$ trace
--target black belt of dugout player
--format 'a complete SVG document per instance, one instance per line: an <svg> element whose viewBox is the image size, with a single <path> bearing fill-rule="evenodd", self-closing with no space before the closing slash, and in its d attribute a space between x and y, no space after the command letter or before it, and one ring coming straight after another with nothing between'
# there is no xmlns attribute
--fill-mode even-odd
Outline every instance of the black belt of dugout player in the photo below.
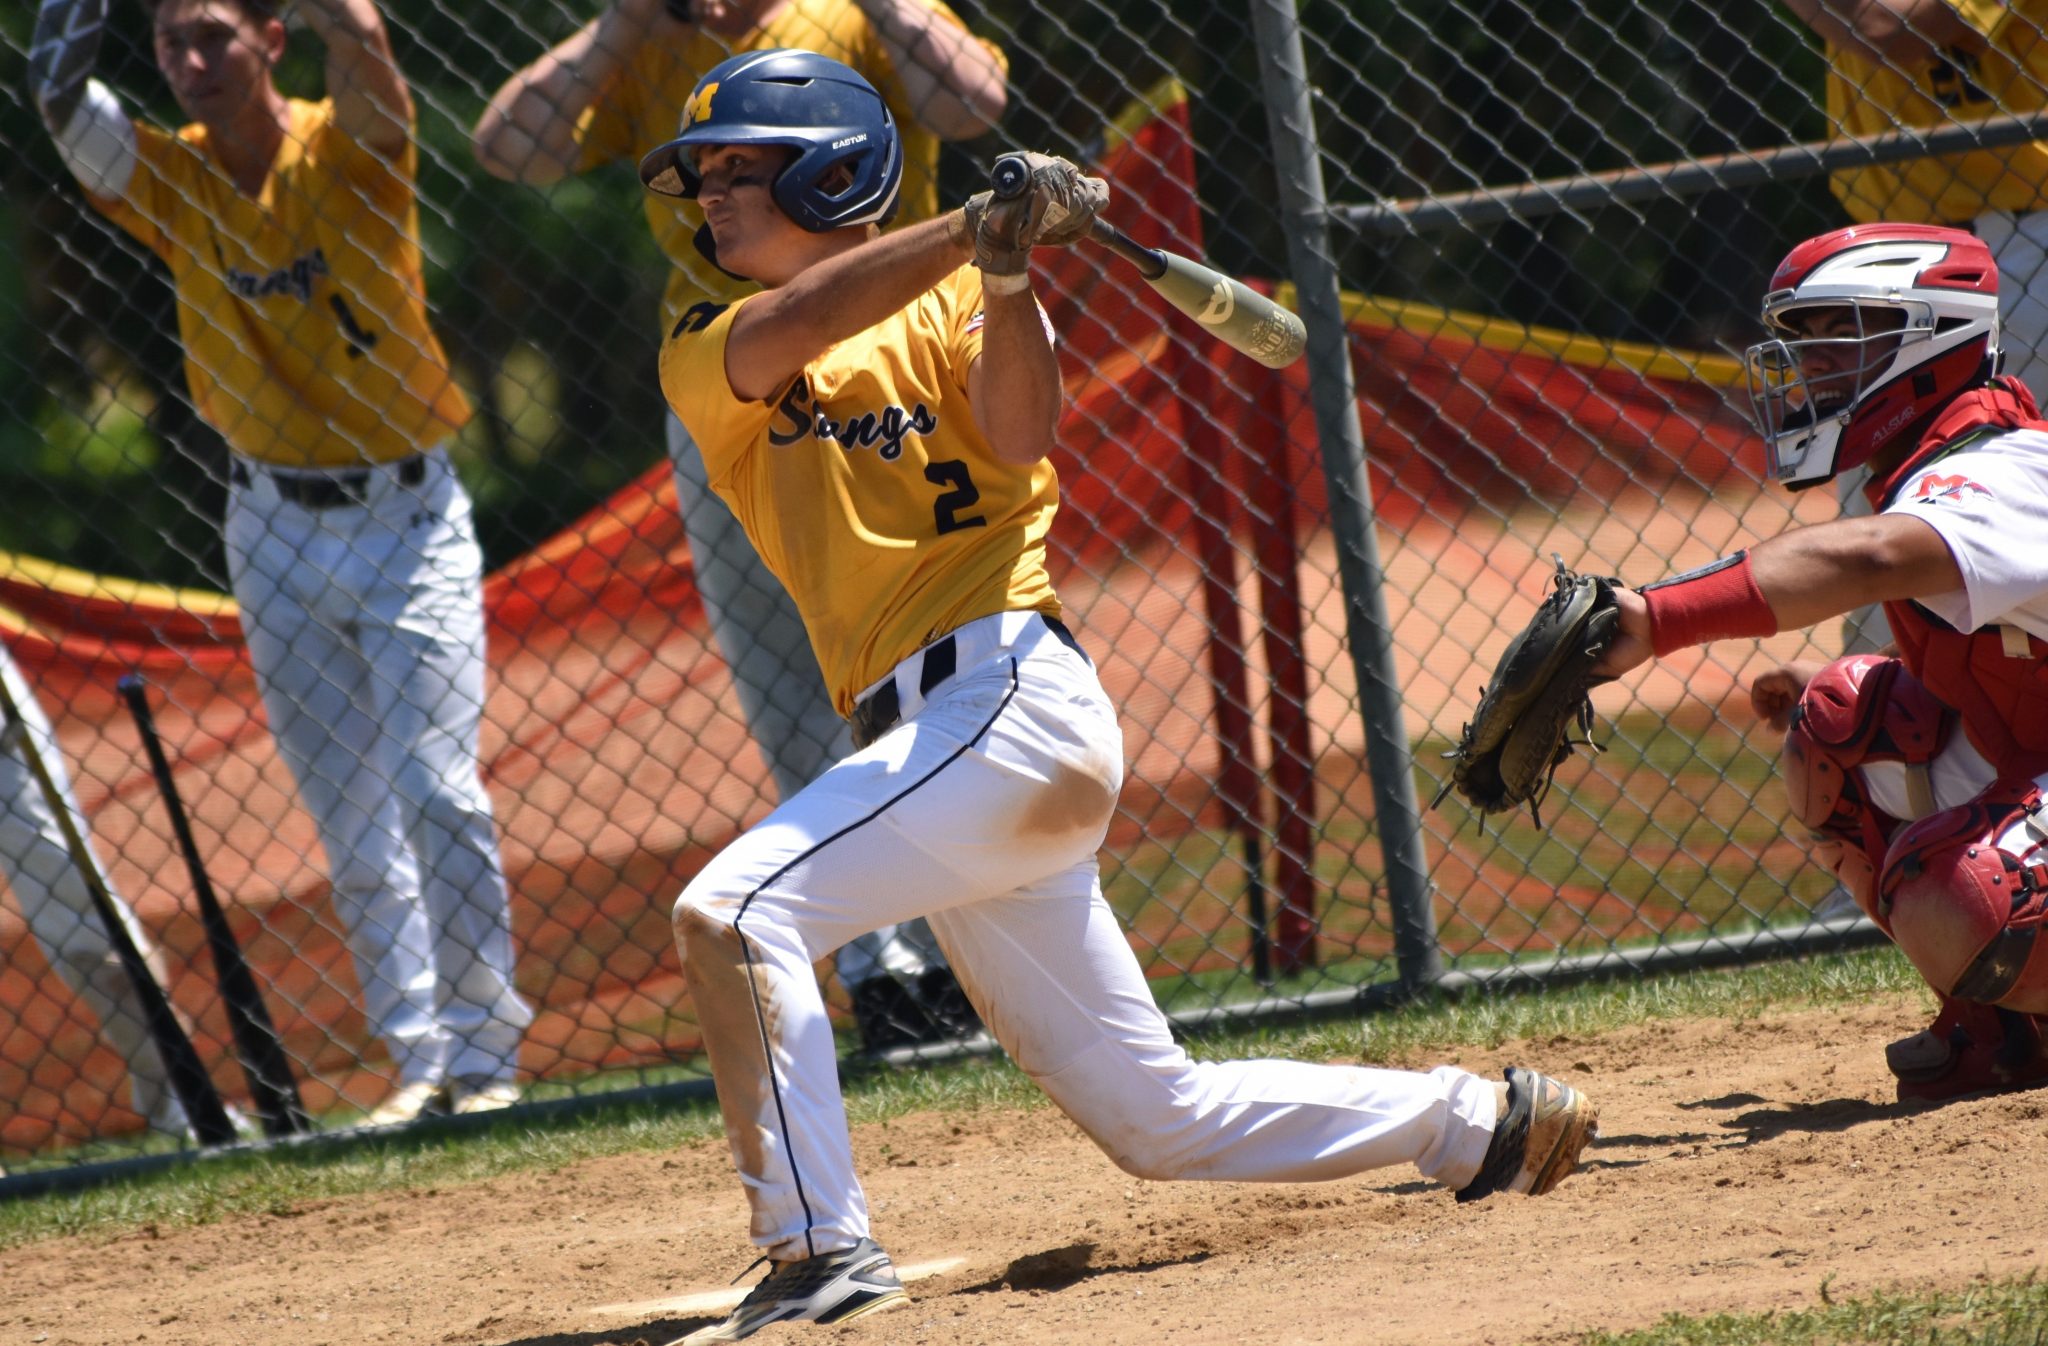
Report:
<svg viewBox="0 0 2048 1346"><path fill-rule="evenodd" d="M893 677L855 706L850 719L853 743L857 750L867 747L897 725L902 715L900 697ZM920 695L927 697L957 671L958 650L954 636L950 634L923 648L918 679ZM1071 632L1058 618L1040 616L1053 635L1088 662L1087 655Z"/></svg>
<svg viewBox="0 0 2048 1346"><path fill-rule="evenodd" d="M257 466L270 480L281 497L304 508L318 510L342 506L364 504L373 469L367 468L325 472L302 472ZM413 488L423 484L426 474L426 456L417 454L397 462L396 479L402 487ZM252 483L251 465L238 458L230 462L230 479L236 486L249 487Z"/></svg>

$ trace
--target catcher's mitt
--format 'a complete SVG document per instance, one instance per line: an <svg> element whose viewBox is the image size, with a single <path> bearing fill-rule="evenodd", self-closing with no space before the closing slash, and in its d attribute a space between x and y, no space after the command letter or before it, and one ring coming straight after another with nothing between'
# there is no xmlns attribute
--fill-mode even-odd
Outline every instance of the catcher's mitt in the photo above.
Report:
<svg viewBox="0 0 2048 1346"><path fill-rule="evenodd" d="M1618 579L1575 574L1558 556L1553 589L1524 630L1508 645L1457 748L1445 755L1456 763L1433 807L1453 788L1479 813L1506 811L1527 802L1539 826L1539 808L1557 769L1578 745L1600 750L1590 738L1593 710L1588 690L1599 681L1589 671L1618 634L1619 607L1612 593ZM1569 731L1574 720L1588 737L1573 741Z"/></svg>

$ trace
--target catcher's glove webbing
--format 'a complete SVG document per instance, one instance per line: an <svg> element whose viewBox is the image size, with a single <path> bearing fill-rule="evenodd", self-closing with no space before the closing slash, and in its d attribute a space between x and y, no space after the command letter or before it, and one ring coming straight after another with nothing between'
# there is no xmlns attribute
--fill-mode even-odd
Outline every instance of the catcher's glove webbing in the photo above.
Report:
<svg viewBox="0 0 2048 1346"><path fill-rule="evenodd" d="M1600 749L1590 738L1593 710L1588 690L1597 682L1590 670L1618 633L1619 607L1613 595L1616 578L1576 575L1558 556L1554 590L1504 652L1456 749L1444 755L1456 763L1433 807L1453 789L1480 813L1509 810L1527 802L1539 827L1538 809L1559 767L1577 746ZM1569 730L1575 720L1587 738L1572 740Z"/></svg>

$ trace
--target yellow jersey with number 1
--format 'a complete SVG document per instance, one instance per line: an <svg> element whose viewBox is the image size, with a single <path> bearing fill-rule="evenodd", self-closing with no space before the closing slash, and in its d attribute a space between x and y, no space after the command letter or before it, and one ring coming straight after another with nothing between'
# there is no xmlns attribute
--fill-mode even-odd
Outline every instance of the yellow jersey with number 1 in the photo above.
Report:
<svg viewBox="0 0 2048 1346"><path fill-rule="evenodd" d="M174 134L137 122L139 163L121 199L93 198L97 207L162 258L171 271L190 391L200 412L240 454L278 466L332 467L389 461L443 444L471 415L428 321L414 187L416 152L411 146L393 163L359 146L334 125L332 103L290 100L290 125L271 172L256 198L240 193L209 149L205 128L191 125Z"/></svg>
<svg viewBox="0 0 2048 1346"><path fill-rule="evenodd" d="M981 273L965 266L895 315L826 351L769 402L743 402L732 392L724 370L727 339L740 306L702 302L683 312L661 349L660 380L671 406L702 450L712 488L734 511L769 568L788 589L801 614L838 711L850 715L859 693L925 644L974 619L1010 609L1061 614L1046 570L1046 538L1059 501L1056 473L1048 461L1023 466L999 459L979 430L967 397L967 373L982 348Z"/></svg>

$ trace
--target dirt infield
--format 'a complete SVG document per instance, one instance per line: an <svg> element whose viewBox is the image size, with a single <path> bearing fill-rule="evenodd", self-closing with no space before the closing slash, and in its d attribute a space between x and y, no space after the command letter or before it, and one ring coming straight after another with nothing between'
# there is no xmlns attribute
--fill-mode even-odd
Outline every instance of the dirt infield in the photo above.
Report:
<svg viewBox="0 0 2048 1346"><path fill-rule="evenodd" d="M1078 1346L1243 1342L1505 1343L1566 1341L1589 1329L1647 1325L1668 1312L1794 1309L1886 1288L1962 1286L2042 1266L2048 1093L2005 1095L1932 1107L1894 1104L1879 1045L1925 1022L1919 998L1899 995L1852 1011L1804 1011L1744 1021L1655 1022L1597 1038L1555 1039L1462 1054L1459 1064L1488 1072L1514 1060L1570 1075L1602 1104L1603 1132L1584 1171L1553 1196L1460 1206L1405 1168L1317 1186L1146 1184L1120 1174L1053 1110L919 1115L855 1131L877 1231L912 1278L913 1306L842 1328L771 1329L762 1342L1074 1343ZM0 1340L58 1346L145 1342L158 1346L477 1343L481 1346L655 1346L710 1319L744 1289L726 1287L748 1262L743 1206L720 1143L635 1155L433 1191L322 1201L205 1227L53 1241L10 1250L0 1288Z"/></svg>

